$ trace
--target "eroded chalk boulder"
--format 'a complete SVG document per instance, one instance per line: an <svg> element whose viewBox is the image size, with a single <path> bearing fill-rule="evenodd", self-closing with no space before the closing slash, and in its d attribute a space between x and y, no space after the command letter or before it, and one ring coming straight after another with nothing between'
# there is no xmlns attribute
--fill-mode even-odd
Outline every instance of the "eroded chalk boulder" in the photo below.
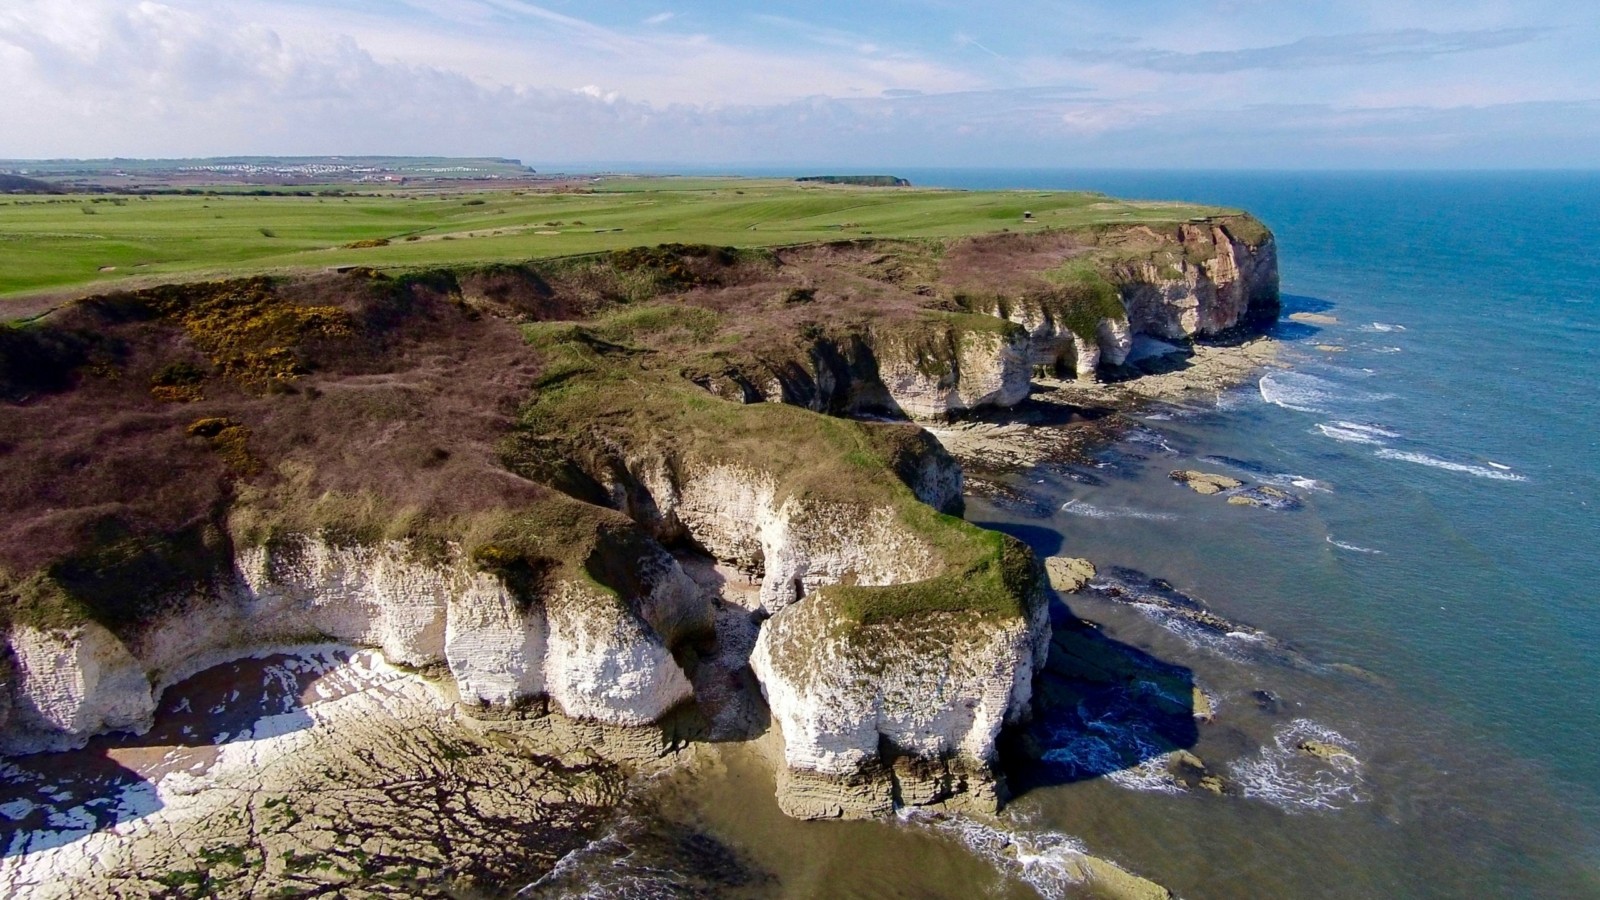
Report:
<svg viewBox="0 0 1600 900"><path fill-rule="evenodd" d="M954 603L963 590L951 577L876 588L834 586L781 611L765 624L750 660L783 738L785 771L780 779L779 801L788 814L807 818L872 816L904 805L955 804L993 811L1000 800L995 743L1002 726L1029 716L1033 675L1043 664L1049 635L1048 614L1023 549L1006 547L992 570L965 574L970 588L995 592L980 602Z"/></svg>

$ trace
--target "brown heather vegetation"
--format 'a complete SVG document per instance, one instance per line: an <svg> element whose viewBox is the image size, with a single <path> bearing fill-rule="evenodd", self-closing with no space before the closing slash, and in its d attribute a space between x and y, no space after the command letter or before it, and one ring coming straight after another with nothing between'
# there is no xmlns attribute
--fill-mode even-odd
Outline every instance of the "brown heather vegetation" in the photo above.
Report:
<svg viewBox="0 0 1600 900"><path fill-rule="evenodd" d="M757 251L672 245L540 262L382 276L366 270L288 280L250 279L162 287L80 300L33 321L0 325L0 619L62 626L89 617L117 629L135 629L167 604L230 579L234 547L312 533L339 542L405 541L420 554L460 553L534 597L554 572L577 573L625 593L632 575L622 563L647 536L618 510L600 482L628 451L670 456L683 465L741 462L778 475L785 490L853 502L888 502L947 559L948 576L919 588L849 590L846 604L863 623L929 608L1015 610L1027 551L915 502L904 482L937 446L917 428L825 417L883 402L874 353L912 346L930 371L947 363L954 331L1015 327L968 311L972 295L1077 303L1061 268L1135 251L1103 234L1053 233L931 241L858 241ZM751 403L773 382L786 404Z"/></svg>

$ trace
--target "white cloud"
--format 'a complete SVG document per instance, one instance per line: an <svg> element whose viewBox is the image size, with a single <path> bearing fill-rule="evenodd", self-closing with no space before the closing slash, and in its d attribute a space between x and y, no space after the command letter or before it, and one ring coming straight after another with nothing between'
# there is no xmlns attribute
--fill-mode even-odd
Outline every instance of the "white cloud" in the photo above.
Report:
<svg viewBox="0 0 1600 900"><path fill-rule="evenodd" d="M1124 61L1007 51L1004 65L975 49L958 61L911 52L880 35L832 30L772 17L761 22L789 37L769 45L636 26L610 28L519 0L415 0L409 17L287 0L240 0L234 3L4 0L0 16L0 157L268 153L446 153L508 155L531 159L778 163L1100 165L1352 164L1418 153L1460 164L1520 142L1529 165L1556 151L1577 154L1600 137L1593 79L1541 80L1538 69L1480 72L1459 35L1420 43L1433 56L1427 80L1353 81L1342 67L1300 73L1292 82L1230 55L1222 75L1188 71L1204 49L1157 67L1132 68ZM1357 43L1356 53L1391 53L1392 42ZM1533 56L1544 44L1494 51Z"/></svg>
<svg viewBox="0 0 1600 900"><path fill-rule="evenodd" d="M575 93L609 104L614 104L621 98L617 91L607 91L596 85L591 84L575 89Z"/></svg>

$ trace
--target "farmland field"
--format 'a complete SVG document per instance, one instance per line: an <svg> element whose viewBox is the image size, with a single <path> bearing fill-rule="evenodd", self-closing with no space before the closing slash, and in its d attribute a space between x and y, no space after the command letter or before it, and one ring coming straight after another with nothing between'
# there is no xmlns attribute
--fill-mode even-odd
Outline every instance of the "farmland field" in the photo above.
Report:
<svg viewBox="0 0 1600 900"><path fill-rule="evenodd" d="M201 195L0 197L0 298L48 294L66 296L116 287L195 278L303 271L353 265L398 269L481 262L509 262L669 242L768 246L857 237L934 237L984 232L1111 223L1180 221L1217 210L1189 205L1117 201L1095 193L1027 191L987 192L801 185L792 182L727 179L616 178L599 181L579 192L495 191L260 196L224 191Z"/></svg>

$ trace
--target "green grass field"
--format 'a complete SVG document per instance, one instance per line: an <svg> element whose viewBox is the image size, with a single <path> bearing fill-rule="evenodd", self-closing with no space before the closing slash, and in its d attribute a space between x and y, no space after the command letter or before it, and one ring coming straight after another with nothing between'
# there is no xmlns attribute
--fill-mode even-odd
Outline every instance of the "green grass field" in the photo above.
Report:
<svg viewBox="0 0 1600 900"><path fill-rule="evenodd" d="M827 186L738 179L619 178L600 181L587 193L542 193L507 190L484 193L427 193L341 197L256 197L222 192L206 196L90 197L0 197L0 298L56 293L69 294L197 277L303 271L350 265L397 269L489 262L509 262L669 242L769 246L854 237L937 237L996 231L1118 223L1180 221L1221 211L1192 205L1117 201L1097 194L1061 192L976 192ZM349 250L348 243L382 240L390 245ZM1024 210L1034 212L1033 224L1023 223Z"/></svg>

